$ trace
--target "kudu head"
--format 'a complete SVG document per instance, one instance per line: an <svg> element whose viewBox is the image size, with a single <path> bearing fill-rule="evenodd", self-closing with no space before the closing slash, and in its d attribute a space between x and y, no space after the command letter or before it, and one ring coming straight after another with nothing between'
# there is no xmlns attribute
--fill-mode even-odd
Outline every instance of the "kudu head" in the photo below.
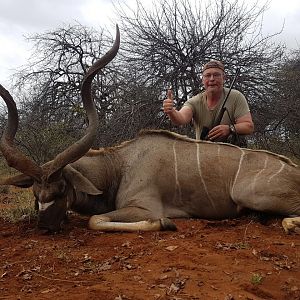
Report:
<svg viewBox="0 0 300 300"><path fill-rule="evenodd" d="M96 74L112 60L116 55L118 51L120 42L120 35L118 27L114 44L110 50L90 67L83 80L81 88L81 94L84 107L86 111L89 123L84 136L78 141L60 153L51 161L42 166L37 165L33 160L28 157L17 148L14 143L14 138L18 128L18 114L15 102L7 90L0 84L0 95L6 103L8 110L8 121L0 142L0 149L9 166L21 172L21 174L8 178L1 182L2 185L12 185L20 187L28 187L32 186L36 201L36 207L38 207L38 227L52 232L60 230L68 209L74 196L74 183L77 191L95 195L102 193L87 179L69 165L83 156L90 148L95 139L98 125L98 117L94 102L91 93L91 83Z"/></svg>

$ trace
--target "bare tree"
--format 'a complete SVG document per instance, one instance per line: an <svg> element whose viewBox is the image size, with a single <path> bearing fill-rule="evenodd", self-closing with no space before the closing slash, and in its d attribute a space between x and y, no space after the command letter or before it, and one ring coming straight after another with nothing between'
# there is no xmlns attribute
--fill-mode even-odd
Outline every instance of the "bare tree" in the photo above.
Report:
<svg viewBox="0 0 300 300"><path fill-rule="evenodd" d="M282 102L276 100L277 96L286 97L289 91L280 84L278 69L284 66L284 47L272 42L272 36L262 36L260 29L266 6L260 7L256 4L249 6L238 1L231 3L223 0L211 2L205 6L196 0L184 0L156 1L149 10L138 0L136 9L129 9L121 5L117 7L117 13L121 23L121 48L116 59L99 74L94 83L93 92L100 118L99 137L94 146L104 146L111 145L132 137L143 128L163 128L194 136L191 125L181 128L173 127L161 110L162 101L165 96L167 88L171 85L175 91L178 109L191 96L202 90L200 75L202 65L210 59L219 59L225 62L229 83L238 67L242 69L235 86L247 96L253 113L257 132L253 137L253 145L267 148L272 141L270 128L277 128L288 132L289 142L298 137L292 129L291 112L286 110L286 118L282 115L284 122L271 112L281 109ZM34 52L27 68L23 69L17 76L20 95L22 135L18 137L19 143L39 162L47 161L81 135L86 125L85 116L81 106L80 85L87 68L111 46L113 37L103 29L97 30L75 24L30 37L29 41L34 43ZM282 72L287 76L289 72L283 68ZM276 122L280 124L285 126L276 126ZM300 116L294 115L294 120Z"/></svg>
<svg viewBox="0 0 300 300"><path fill-rule="evenodd" d="M276 81L276 84L270 97L270 101L264 102L261 103L261 110L264 117L262 117L264 128L257 136L257 143L260 142L264 148L267 148L277 152L284 153L297 158L300 159L300 127L299 123L300 117L300 88L299 84L300 78L300 50L294 50L289 53L273 75Z"/></svg>
<svg viewBox="0 0 300 300"><path fill-rule="evenodd" d="M122 21L123 35L123 51L125 64L132 66L140 80L146 86L156 80L156 86L160 86L162 93L170 85L174 88L178 109L191 96L199 92L202 88L200 76L201 66L210 59L218 59L225 62L229 83L237 68L241 68L241 74L237 81L237 88L243 91L248 99L255 117L258 130L260 130L259 113L261 101L266 101L271 96L276 82L274 77L270 76L283 55L284 46L273 44L271 36L262 36L261 31L262 18L267 6L259 8L256 4L249 6L239 1L231 3L224 0L211 2L205 6L200 1L176 0L154 2L151 10L145 8L141 2L137 0L137 6L134 10L124 7L118 7L118 13ZM146 103L149 99L144 99Z"/></svg>
<svg viewBox="0 0 300 300"><path fill-rule="evenodd" d="M28 41L33 42L35 50L27 66L17 74L16 86L19 90L19 97L21 116L20 132L22 132L20 139L20 145L28 151L40 163L50 159L72 141L77 139L82 133L86 126L85 116L80 95L80 87L83 77L90 65L110 48L113 38L109 33L104 34L104 30L98 31L90 29L79 24L75 24L44 33L31 36ZM111 72L112 62L102 73L97 76L93 90L96 104L101 115L101 120L104 124L111 114L112 108L110 104L111 97L115 97L116 75Z"/></svg>

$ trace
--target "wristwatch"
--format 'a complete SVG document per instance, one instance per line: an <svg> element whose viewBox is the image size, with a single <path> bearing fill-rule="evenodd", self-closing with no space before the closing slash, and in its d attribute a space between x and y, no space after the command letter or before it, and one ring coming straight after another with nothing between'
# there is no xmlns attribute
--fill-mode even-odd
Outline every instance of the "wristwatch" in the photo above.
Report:
<svg viewBox="0 0 300 300"><path fill-rule="evenodd" d="M235 126L232 124L231 125L230 123L229 128L231 134L235 134L236 132Z"/></svg>

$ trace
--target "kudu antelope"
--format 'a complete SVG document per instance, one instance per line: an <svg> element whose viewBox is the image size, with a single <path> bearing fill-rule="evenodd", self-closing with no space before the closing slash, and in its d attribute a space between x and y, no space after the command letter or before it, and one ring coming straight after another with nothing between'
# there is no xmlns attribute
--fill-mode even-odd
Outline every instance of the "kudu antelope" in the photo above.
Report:
<svg viewBox="0 0 300 300"><path fill-rule="evenodd" d="M82 83L82 96L84 107L87 112L89 123L86 133L78 142L70 146L51 161L42 166L38 165L15 147L14 140L18 125L18 116L15 103L9 93L0 85L0 93L8 108L8 123L1 140L1 150L9 165L22 173L2 181L2 184L23 187L32 187L38 206L38 226L50 231L56 231L60 229L68 210L90 215L89 228L108 231L161 230L173 230L177 228L171 218L196 218L217 219L237 217L246 209L278 214L287 217L283 221L283 226L286 231L298 231L300 227L300 169L287 158L273 153L240 148L227 144L197 141L174 133L159 130L142 132L137 138L115 147L99 150L89 150L95 137L98 122L97 114L91 94L91 83L96 73L114 58L118 51L120 40L118 27L116 40L111 50L90 68Z"/></svg>

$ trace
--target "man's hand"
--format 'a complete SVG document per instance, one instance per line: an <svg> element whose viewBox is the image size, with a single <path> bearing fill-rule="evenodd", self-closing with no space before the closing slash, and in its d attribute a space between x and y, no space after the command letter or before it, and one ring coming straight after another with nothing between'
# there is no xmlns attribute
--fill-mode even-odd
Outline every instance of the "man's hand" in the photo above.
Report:
<svg viewBox="0 0 300 300"><path fill-rule="evenodd" d="M173 92L170 87L167 92L167 100L166 98L163 102L163 107L164 111L166 114L170 114L174 109L174 103L173 101L174 97Z"/></svg>
<svg viewBox="0 0 300 300"><path fill-rule="evenodd" d="M229 136L230 132L230 130L229 125L220 125L216 126L210 130L208 135L208 139L212 141L216 140L220 140L220 141L224 140Z"/></svg>
<svg viewBox="0 0 300 300"><path fill-rule="evenodd" d="M173 124L178 125L183 125L188 123L192 120L193 114L193 112L191 108L187 106L182 107L179 111L175 109L173 98L174 100L173 92L171 88L169 88L167 92L167 97L168 98L163 101L163 109L165 113L166 113Z"/></svg>

